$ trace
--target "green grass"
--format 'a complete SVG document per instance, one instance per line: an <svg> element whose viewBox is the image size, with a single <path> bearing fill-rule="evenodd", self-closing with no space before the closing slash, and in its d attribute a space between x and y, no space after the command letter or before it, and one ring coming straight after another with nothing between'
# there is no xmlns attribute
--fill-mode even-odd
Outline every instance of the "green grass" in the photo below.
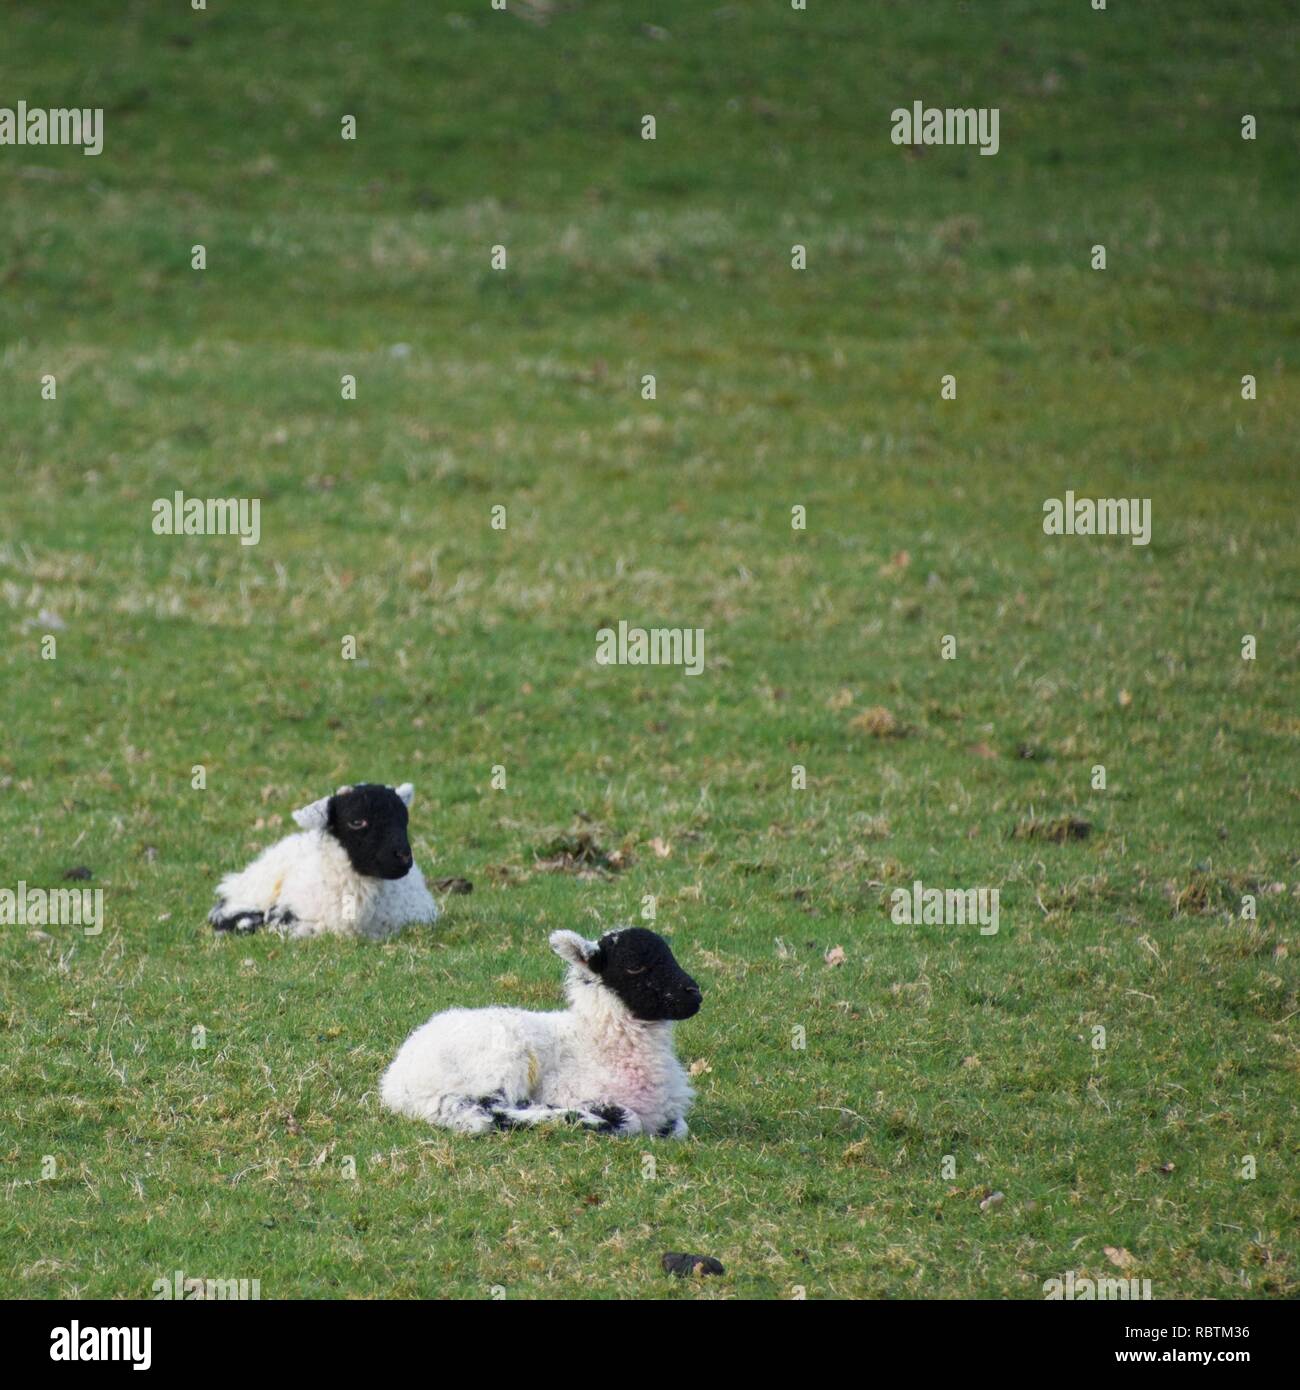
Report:
<svg viewBox="0 0 1300 1390"><path fill-rule="evenodd" d="M1046 1278L1119 1275L1104 1248L1126 1249L1158 1297L1300 1294L1296 965L1300 555L1296 542L1298 18L1282 0L1164 6L1007 4L567 3L543 25L476 5L130 6L7 7L3 100L105 106L105 152L0 147L1 644L0 886L53 885L82 863L106 893L105 931L0 929L0 1295L140 1297L169 1275L260 1278L263 1297L756 1297L1041 1297ZM376 1079L411 1027L447 1005L560 1003L547 932L634 919L646 894L707 1003L677 1034L700 1091L686 1144L645 1146L568 1132L459 1140L380 1112ZM288 812L344 780L415 781L414 845L428 875L472 878L438 927L383 944L215 938L203 923L215 879L289 827ZM1001 108L1001 153L893 147L888 112L913 101ZM174 492L262 499L262 544L154 537L149 504ZM596 628L619 621L706 629L706 673L594 665ZM1150 497L1153 542L1043 536L1042 501L1065 493ZM1001 932L892 923L888 892L912 883L1001 889ZM602 880L538 872L535 855L580 815L631 864ZM717 1255L726 1278L678 1284L658 1270L665 1249ZM1073 814L1094 827L1083 841L1012 838L1021 821ZM854 719L882 705L903 736L874 737ZM57 660L40 657L56 614Z"/></svg>

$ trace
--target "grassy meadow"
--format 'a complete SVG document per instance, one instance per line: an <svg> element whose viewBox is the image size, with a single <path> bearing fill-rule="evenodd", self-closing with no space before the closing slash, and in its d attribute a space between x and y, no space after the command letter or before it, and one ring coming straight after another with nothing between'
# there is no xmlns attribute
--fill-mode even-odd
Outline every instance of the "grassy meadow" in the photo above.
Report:
<svg viewBox="0 0 1300 1390"><path fill-rule="evenodd" d="M104 107L104 152L0 145L0 886L103 888L105 928L0 926L0 1296L144 1298L159 1277L258 1278L262 1298L1038 1298L1054 1276L1150 1278L1156 1298L1300 1296L1300 775L1300 547L1297 543L1300 111L1294 88L1300 16L1282 0L1156 6L1027 3L614 0L264 5L16 2L0 15L0 105ZM706 1004L677 1034L699 1092L685 1144L645 1144L564 1130L464 1140L379 1111L377 1077L413 1025L450 1005L559 1006L561 970L546 934L640 921L645 897ZM427 877L471 879L437 926L381 943L216 937L204 923L216 879L292 827L289 812L348 781L415 782L411 841ZM913 103L1000 108L1000 152L891 144L890 111ZM596 629L619 624L704 628L705 671L595 664ZM154 535L151 503L174 494L261 499L261 541ZM1152 539L1044 535L1042 503L1065 495L1151 499ZM1000 930L891 921L891 890L925 885L1000 890ZM675 1281L659 1269L665 1250L715 1255L725 1277ZM561 842L616 855L609 869L547 867Z"/></svg>

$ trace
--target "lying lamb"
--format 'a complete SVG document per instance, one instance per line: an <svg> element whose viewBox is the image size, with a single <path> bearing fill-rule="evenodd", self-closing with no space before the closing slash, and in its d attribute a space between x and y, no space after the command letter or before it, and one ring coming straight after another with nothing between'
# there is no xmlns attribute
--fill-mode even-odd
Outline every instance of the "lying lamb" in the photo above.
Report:
<svg viewBox="0 0 1300 1390"><path fill-rule="evenodd" d="M673 1021L692 1017L701 1007L701 992L660 936L644 928L623 928L592 942L569 930L551 934L551 948L570 964L565 985L571 1008L563 1012L533 1012L512 1008L455 1009L437 1014L410 1035L381 1079L381 1101L393 1111L468 1134L562 1120L604 1133L682 1138L689 1132L684 1118L694 1093L673 1049Z"/></svg>
<svg viewBox="0 0 1300 1390"><path fill-rule="evenodd" d="M225 876L216 889L218 900L208 919L215 930L248 933L264 925L296 938L326 934L383 938L412 923L433 923L440 914L414 862L407 835L408 811L415 791L409 782L394 789L370 783L345 788L292 814L303 833L292 834L270 847L241 872Z"/></svg>

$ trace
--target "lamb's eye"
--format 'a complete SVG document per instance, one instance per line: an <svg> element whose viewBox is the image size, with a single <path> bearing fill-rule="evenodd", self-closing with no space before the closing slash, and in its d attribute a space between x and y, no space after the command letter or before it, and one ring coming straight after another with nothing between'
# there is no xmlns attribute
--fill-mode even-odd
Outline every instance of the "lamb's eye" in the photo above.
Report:
<svg viewBox="0 0 1300 1390"><path fill-rule="evenodd" d="M348 828L352 830L362 830L366 828L368 823L365 819L348 822Z"/></svg>
<svg viewBox="0 0 1300 1390"><path fill-rule="evenodd" d="M630 975L638 975L646 971L647 967L639 967L637 968L627 968L626 973Z"/></svg>

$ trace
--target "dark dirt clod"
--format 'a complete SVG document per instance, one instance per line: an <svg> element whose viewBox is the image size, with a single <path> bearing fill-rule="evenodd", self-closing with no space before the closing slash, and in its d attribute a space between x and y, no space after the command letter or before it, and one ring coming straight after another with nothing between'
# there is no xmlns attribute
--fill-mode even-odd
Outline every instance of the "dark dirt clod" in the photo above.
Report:
<svg viewBox="0 0 1300 1390"><path fill-rule="evenodd" d="M584 828L562 834L534 853L537 869L549 872L597 872L614 873L625 869L631 861L630 856L622 849L607 850L599 843L594 832Z"/></svg>
<svg viewBox="0 0 1300 1390"><path fill-rule="evenodd" d="M451 895L462 894L470 894L473 890L473 885L470 880L460 877L449 877L434 881L433 887L438 892Z"/></svg>
<svg viewBox="0 0 1300 1390"><path fill-rule="evenodd" d="M1050 819L1031 816L1020 821L1012 831L1011 837L1018 839L1041 839L1056 843L1087 839L1093 829L1091 823L1074 816L1062 816Z"/></svg>
<svg viewBox="0 0 1300 1390"><path fill-rule="evenodd" d="M686 1278L695 1275L723 1275L725 1271L723 1266L717 1259L704 1255L667 1252L661 1256L661 1265L665 1272L681 1278Z"/></svg>

